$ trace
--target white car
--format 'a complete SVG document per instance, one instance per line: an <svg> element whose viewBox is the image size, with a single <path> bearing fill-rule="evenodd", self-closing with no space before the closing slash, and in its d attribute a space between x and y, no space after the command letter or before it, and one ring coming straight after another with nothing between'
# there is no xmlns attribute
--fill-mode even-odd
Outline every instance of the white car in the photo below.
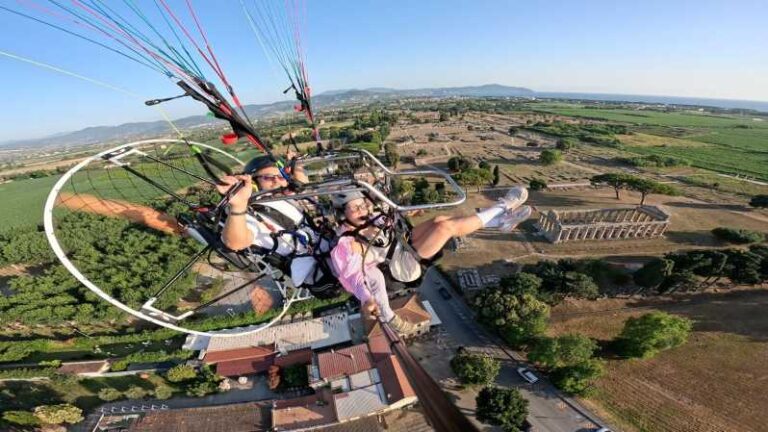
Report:
<svg viewBox="0 0 768 432"><path fill-rule="evenodd" d="M517 370L518 373L523 379L532 384L537 382L539 379L533 372L528 369L524 367L518 367Z"/></svg>

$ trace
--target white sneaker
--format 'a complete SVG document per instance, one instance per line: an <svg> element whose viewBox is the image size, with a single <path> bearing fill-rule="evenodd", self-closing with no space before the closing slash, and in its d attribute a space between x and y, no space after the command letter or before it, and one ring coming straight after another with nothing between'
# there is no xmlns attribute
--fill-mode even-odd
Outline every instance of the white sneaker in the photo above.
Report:
<svg viewBox="0 0 768 432"><path fill-rule="evenodd" d="M523 204L527 200L528 196L528 191L526 187L521 186L517 186L510 189L500 200L503 204L507 210L513 210L517 208Z"/></svg>
<svg viewBox="0 0 768 432"><path fill-rule="evenodd" d="M503 218L501 222L500 230L506 232L510 232L517 227L518 224L528 219L531 215L533 211L531 207L526 205L518 208L509 212L503 214Z"/></svg>

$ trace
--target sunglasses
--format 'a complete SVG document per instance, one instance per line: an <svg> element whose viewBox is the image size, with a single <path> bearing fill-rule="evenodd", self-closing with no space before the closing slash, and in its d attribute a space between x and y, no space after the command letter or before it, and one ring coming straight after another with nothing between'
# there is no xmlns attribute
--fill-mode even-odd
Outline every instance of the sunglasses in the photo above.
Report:
<svg viewBox="0 0 768 432"><path fill-rule="evenodd" d="M277 182L284 179L282 175L258 175L254 177L256 178L266 182Z"/></svg>
<svg viewBox="0 0 768 432"><path fill-rule="evenodd" d="M348 205L347 207L350 212L356 213L369 210L368 209L368 207L367 203L362 203L364 204L352 205Z"/></svg>

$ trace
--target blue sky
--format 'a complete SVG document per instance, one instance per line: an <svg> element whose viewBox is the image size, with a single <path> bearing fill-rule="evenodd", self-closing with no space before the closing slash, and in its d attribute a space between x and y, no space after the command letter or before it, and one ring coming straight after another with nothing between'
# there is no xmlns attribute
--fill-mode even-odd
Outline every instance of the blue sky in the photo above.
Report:
<svg viewBox="0 0 768 432"><path fill-rule="evenodd" d="M416 1L330 0L308 0L305 41L312 87L315 92L345 88L386 87L407 88L472 85L495 83L527 87L535 90L688 96L768 101L768 2L760 0L574 1L420 0ZM161 119L159 114L135 98L0 56L0 76L4 101L0 114L0 141L35 137L92 126ZM93 45L0 11L0 50L48 63L119 86L150 98L179 94L174 84L162 76ZM287 80L269 65L236 0L193 1L222 66L245 103L260 103L283 99ZM187 100L164 104L172 117L206 112L204 108ZM14 0L0 0L1 5L29 11ZM183 13L182 0L169 0L170 4ZM154 8L151 0L134 0L145 8Z"/></svg>

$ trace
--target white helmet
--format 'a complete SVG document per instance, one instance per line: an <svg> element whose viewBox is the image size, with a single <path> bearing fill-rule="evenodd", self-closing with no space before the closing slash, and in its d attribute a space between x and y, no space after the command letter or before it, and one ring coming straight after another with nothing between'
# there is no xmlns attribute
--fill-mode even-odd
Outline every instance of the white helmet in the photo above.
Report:
<svg viewBox="0 0 768 432"><path fill-rule="evenodd" d="M337 209L343 209L346 204L357 199L364 199L365 195L359 191L351 191L332 195L331 200L333 207Z"/></svg>

